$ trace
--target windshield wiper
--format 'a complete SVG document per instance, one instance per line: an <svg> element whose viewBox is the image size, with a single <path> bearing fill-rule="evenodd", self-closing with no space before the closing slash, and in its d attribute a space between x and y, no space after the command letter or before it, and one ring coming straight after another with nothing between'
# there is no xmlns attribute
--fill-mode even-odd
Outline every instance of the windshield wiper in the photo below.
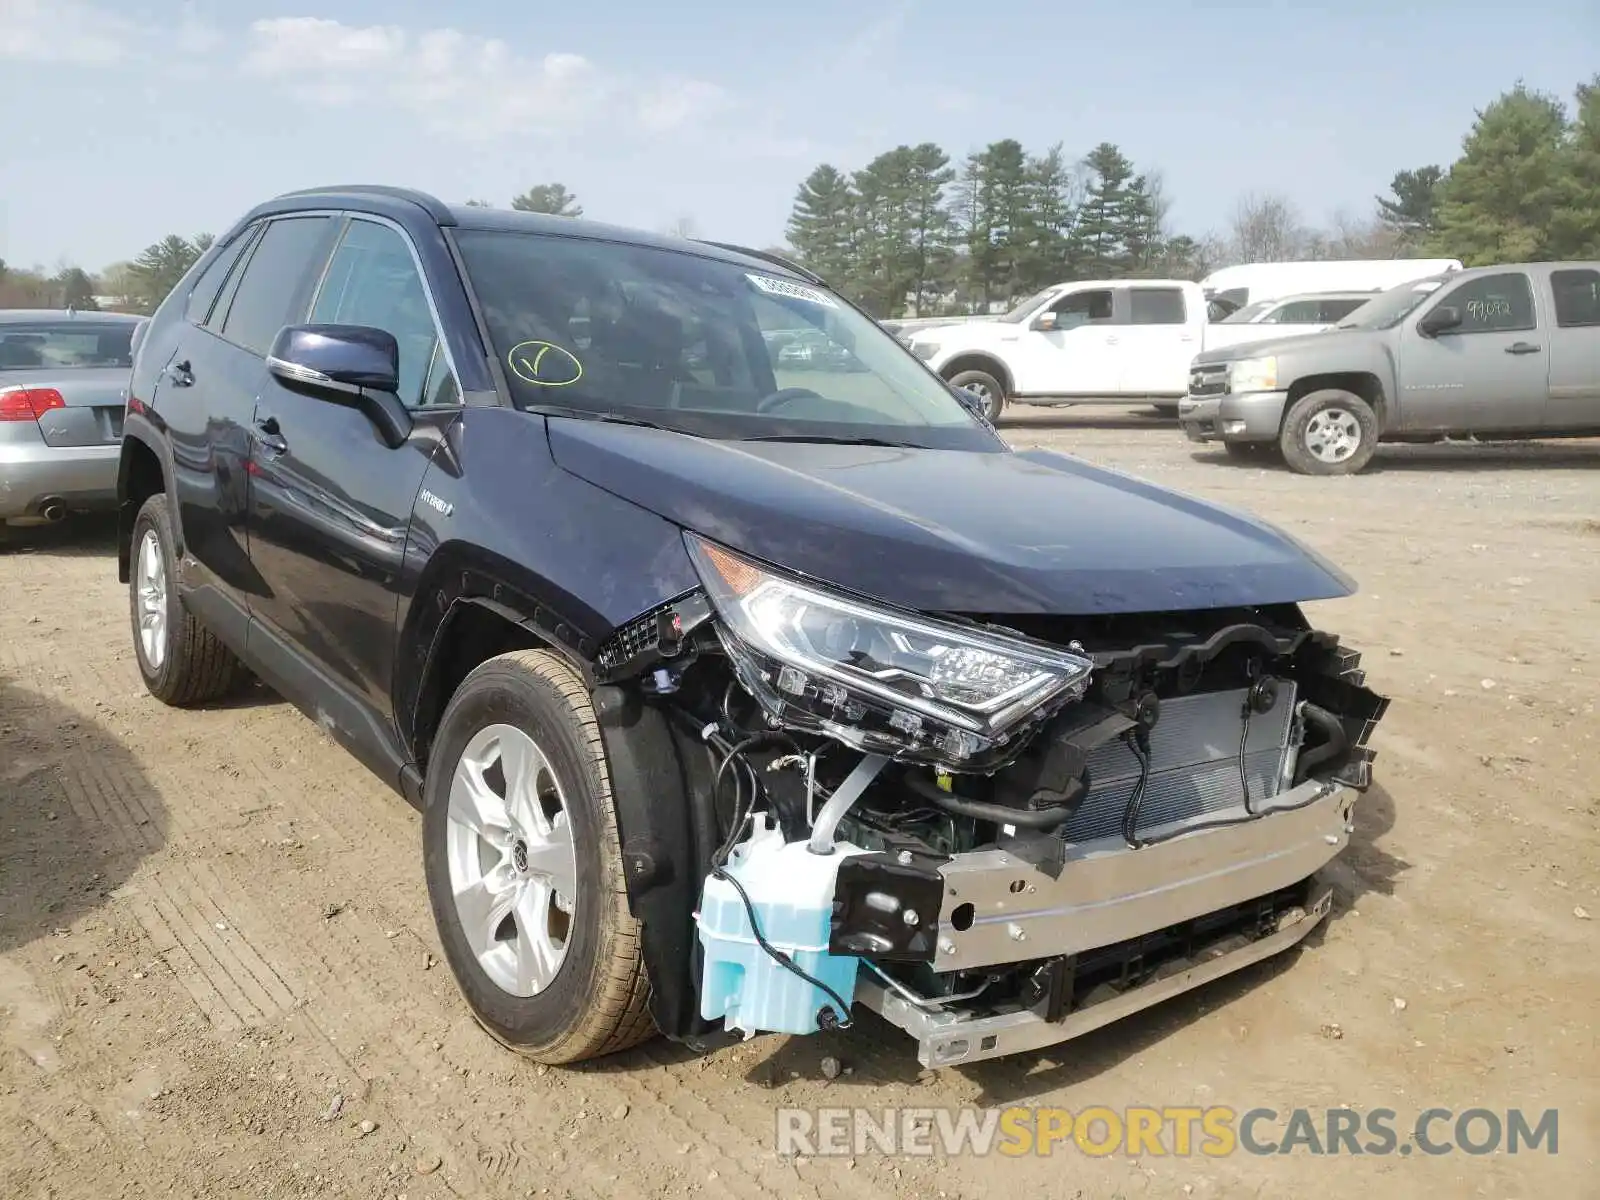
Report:
<svg viewBox="0 0 1600 1200"><path fill-rule="evenodd" d="M894 448L922 448L915 443L872 437L857 437L808 434L767 434L745 437L738 440L752 442L783 442L840 445L853 445Z"/></svg>
<svg viewBox="0 0 1600 1200"><path fill-rule="evenodd" d="M601 411L576 409L553 406L530 406L526 411L543 415L626 425L675 432L683 432L681 429L642 418Z"/></svg>

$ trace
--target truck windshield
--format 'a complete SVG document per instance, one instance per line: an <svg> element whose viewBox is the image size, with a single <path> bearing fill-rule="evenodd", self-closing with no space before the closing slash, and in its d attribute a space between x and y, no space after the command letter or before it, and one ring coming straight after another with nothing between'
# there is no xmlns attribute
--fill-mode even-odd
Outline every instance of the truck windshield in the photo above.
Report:
<svg viewBox="0 0 1600 1200"><path fill-rule="evenodd" d="M1276 301L1261 301L1237 310L1224 317L1220 323L1239 324L1247 324L1252 323L1271 308Z"/></svg>
<svg viewBox="0 0 1600 1200"><path fill-rule="evenodd" d="M456 240L515 402L527 409L647 424L705 437L840 441L947 449L1002 450L1005 444L967 409L951 390L882 328L826 290L774 269L662 247L522 232L460 230Z"/></svg>
<svg viewBox="0 0 1600 1200"><path fill-rule="evenodd" d="M1020 323L1026 320L1029 315L1059 289L1059 284L1045 289L1031 296L997 319L1009 323Z"/></svg>
<svg viewBox="0 0 1600 1200"><path fill-rule="evenodd" d="M1396 325L1419 306L1444 283L1444 277L1434 277L1400 285L1383 292L1351 313L1348 319L1338 325L1338 329L1387 329Z"/></svg>

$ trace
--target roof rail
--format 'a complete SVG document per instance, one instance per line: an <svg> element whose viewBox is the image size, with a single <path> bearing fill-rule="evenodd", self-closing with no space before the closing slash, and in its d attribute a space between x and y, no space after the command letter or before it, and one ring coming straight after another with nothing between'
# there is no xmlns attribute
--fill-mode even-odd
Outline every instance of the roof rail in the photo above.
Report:
<svg viewBox="0 0 1600 1200"><path fill-rule="evenodd" d="M814 283L826 286L825 280L810 270L781 255L768 251L755 249L739 245L704 239L698 239L704 244L732 252L770 262L785 268Z"/></svg>
<svg viewBox="0 0 1600 1200"><path fill-rule="evenodd" d="M456 220L449 207L437 198L420 190L395 186L362 184L324 186L302 189L285 193L281 198L337 194L361 194L379 196L412 203L424 209L439 225L455 225Z"/></svg>

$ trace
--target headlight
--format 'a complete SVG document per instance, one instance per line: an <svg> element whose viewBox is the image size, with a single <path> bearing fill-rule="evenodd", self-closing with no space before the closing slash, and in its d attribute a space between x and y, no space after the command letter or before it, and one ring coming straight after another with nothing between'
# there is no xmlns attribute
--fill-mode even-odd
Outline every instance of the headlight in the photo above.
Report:
<svg viewBox="0 0 1600 1200"><path fill-rule="evenodd" d="M1275 356L1241 359L1232 364L1229 375L1229 391L1235 393L1269 391L1277 390L1277 370Z"/></svg>
<svg viewBox="0 0 1600 1200"><path fill-rule="evenodd" d="M772 571L689 533L687 544L717 615L719 636L743 684L772 718L822 731L851 745L907 759L968 766L1008 743L1014 733L1083 695L1093 664L1087 657L1029 641L889 609Z"/></svg>

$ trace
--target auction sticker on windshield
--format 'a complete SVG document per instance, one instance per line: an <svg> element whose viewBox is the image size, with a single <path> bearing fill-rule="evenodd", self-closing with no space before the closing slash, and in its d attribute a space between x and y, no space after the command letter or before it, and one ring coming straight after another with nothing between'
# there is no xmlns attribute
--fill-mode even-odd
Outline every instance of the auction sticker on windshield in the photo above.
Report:
<svg viewBox="0 0 1600 1200"><path fill-rule="evenodd" d="M839 307L835 300L822 291L786 280L755 274L747 274L746 278L758 289L770 295L796 299L835 309Z"/></svg>

